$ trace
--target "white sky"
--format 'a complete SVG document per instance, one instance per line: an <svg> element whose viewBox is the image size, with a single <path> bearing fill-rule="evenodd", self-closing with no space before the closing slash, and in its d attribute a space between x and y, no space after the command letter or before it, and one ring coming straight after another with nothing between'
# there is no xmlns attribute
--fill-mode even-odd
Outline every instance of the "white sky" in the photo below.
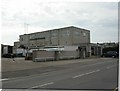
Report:
<svg viewBox="0 0 120 91"><path fill-rule="evenodd" d="M84 28L90 30L91 34L91 42L109 42L109 41L113 42L117 42L118 40L118 2L74 2L67 1L65 2L63 1L59 2L51 1L42 2L45 0L2 0L1 17L2 15L2 32L1 30L2 38L2 43L4 44L8 44L13 45L14 42L19 40L19 35L21 35L25 33L24 23L28 23L28 33L36 32L40 31L44 31L50 29L60 28L70 26L75 26L80 28Z"/></svg>

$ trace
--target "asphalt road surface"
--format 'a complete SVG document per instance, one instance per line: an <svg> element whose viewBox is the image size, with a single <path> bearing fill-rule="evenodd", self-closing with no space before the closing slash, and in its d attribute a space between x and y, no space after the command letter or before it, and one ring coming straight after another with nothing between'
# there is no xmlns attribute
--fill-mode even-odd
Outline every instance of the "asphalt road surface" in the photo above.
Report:
<svg viewBox="0 0 120 91"><path fill-rule="evenodd" d="M28 76L21 77L11 78L2 79L2 89L44 89L51 90L49 89L60 90L70 90L68 89L77 90L83 90L81 89L88 90L110 90L114 89L118 87L118 59L112 58L100 58L98 59L94 59L91 61L84 62L80 62L69 64L64 65L54 66L54 69L56 66L56 70L53 70L48 72L37 74L35 74Z"/></svg>

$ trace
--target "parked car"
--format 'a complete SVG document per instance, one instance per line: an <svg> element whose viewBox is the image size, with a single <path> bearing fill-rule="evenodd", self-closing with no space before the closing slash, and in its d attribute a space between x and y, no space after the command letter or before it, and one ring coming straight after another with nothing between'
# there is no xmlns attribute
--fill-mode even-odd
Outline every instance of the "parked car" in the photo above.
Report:
<svg viewBox="0 0 120 91"><path fill-rule="evenodd" d="M9 54L3 54L2 57L7 58L12 58L14 56L15 58L15 54L7 53Z"/></svg>
<svg viewBox="0 0 120 91"><path fill-rule="evenodd" d="M113 57L114 58L119 57L119 53L118 53L115 51L109 51L107 52L102 54L102 57Z"/></svg>

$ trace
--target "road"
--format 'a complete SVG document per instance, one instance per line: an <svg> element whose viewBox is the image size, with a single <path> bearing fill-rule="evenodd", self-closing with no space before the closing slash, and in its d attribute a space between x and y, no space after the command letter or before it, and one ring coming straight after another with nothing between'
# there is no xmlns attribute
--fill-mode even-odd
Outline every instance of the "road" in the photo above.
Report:
<svg viewBox="0 0 120 91"><path fill-rule="evenodd" d="M118 64L118 59L112 58L100 58L98 59L92 59L92 61L81 62L79 61L75 63L69 64L64 65L54 66L54 69L56 66L56 70L51 71L39 74L36 74L28 76L21 77L11 78L2 79L2 88L5 89L41 89L52 89L59 90L61 89L66 90L73 89L71 90L85 89L83 90L92 89L90 90L99 89L99 90L106 89L116 89L114 88L118 87Z"/></svg>

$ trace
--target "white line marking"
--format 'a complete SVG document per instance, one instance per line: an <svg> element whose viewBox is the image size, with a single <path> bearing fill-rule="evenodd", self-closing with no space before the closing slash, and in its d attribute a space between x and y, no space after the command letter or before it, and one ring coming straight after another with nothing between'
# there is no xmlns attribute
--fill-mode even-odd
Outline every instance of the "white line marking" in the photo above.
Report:
<svg viewBox="0 0 120 91"><path fill-rule="evenodd" d="M99 70L95 70L97 71L92 71L84 74L86 75L96 72L101 71Z"/></svg>
<svg viewBox="0 0 120 91"><path fill-rule="evenodd" d="M82 67L91 66L100 64L107 63L111 63L109 62L97 62L99 63L94 63L94 64L81 66Z"/></svg>
<svg viewBox="0 0 120 91"><path fill-rule="evenodd" d="M6 79L0 79L0 81L10 80L8 78Z"/></svg>
<svg viewBox="0 0 120 91"><path fill-rule="evenodd" d="M80 74L82 75L78 75L71 78L75 78L86 75L84 74Z"/></svg>
<svg viewBox="0 0 120 91"><path fill-rule="evenodd" d="M40 85L32 87L32 88L36 88L45 86L50 85L55 83L53 82L49 82L51 83L47 83Z"/></svg>
<svg viewBox="0 0 120 91"><path fill-rule="evenodd" d="M109 63L107 62L102 62L98 63L92 64L89 66L93 65L96 65L105 63Z"/></svg>
<svg viewBox="0 0 120 91"><path fill-rule="evenodd" d="M92 74L92 73L100 71L99 69L97 70L86 73L82 74L72 77L73 78L75 78L80 77L85 75Z"/></svg>
<svg viewBox="0 0 120 91"><path fill-rule="evenodd" d="M99 58L102 59L114 59L112 58Z"/></svg>
<svg viewBox="0 0 120 91"><path fill-rule="evenodd" d="M40 86L40 87L52 84L54 83L52 82L48 83L45 84L41 85Z"/></svg>
<svg viewBox="0 0 120 91"><path fill-rule="evenodd" d="M109 69L113 67L115 67L115 65L113 65L105 68Z"/></svg>

